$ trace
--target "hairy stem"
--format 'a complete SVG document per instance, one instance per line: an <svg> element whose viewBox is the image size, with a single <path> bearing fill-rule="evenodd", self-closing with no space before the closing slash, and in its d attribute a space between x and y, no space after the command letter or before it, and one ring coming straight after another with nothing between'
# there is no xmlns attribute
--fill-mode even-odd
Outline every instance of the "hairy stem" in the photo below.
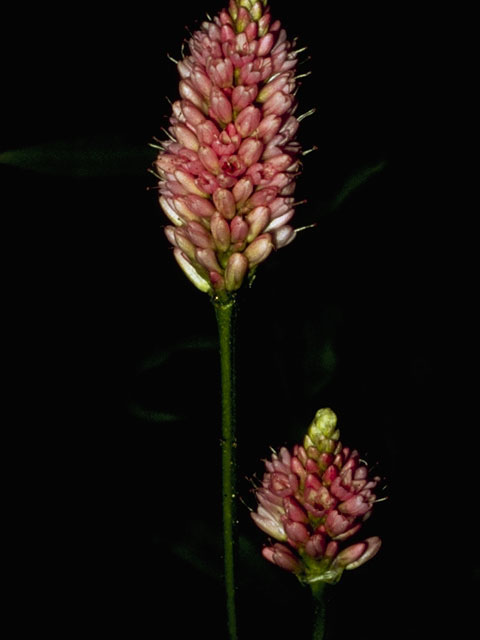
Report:
<svg viewBox="0 0 480 640"><path fill-rule="evenodd" d="M222 419L222 471L224 562L225 586L226 590L228 627L230 640L237 640L237 630L235 592L235 559L237 554L238 538L236 523L236 454L235 403L235 361L234 363L236 301L233 295L223 299L215 298L214 305L218 327L221 373Z"/></svg>

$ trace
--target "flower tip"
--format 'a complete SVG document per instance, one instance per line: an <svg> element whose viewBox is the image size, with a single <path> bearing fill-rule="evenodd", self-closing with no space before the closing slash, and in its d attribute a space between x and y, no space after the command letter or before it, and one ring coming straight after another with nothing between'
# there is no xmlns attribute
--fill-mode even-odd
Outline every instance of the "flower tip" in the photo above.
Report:
<svg viewBox="0 0 480 640"><path fill-rule="evenodd" d="M306 439L310 447L312 442L315 446L326 439L337 440L339 439L339 432L336 428L337 422L337 415L329 408L323 408L318 410L310 427ZM306 444L304 448L308 448Z"/></svg>

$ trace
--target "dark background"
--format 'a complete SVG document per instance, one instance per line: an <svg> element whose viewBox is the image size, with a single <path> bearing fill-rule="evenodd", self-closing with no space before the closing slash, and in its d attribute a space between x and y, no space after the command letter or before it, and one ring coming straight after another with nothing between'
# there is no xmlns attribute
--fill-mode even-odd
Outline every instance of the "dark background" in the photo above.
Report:
<svg viewBox="0 0 480 640"><path fill-rule="evenodd" d="M219 393L215 319L208 298L194 289L177 267L161 228L165 223L148 169L156 154L147 144L162 133L170 109L165 97L177 97L177 71L165 54L179 58L181 43L205 12L216 13L222 2L105 8L87 4L70 11L45 7L6 19L4 98L0 147L0 172L7 250L13 249L6 271L14 327L6 335L21 381L16 425L6 450L13 463L12 490L22 494L19 562L20 626L29 623L65 638L90 630L139 638L225 637L221 575ZM432 142L437 123L431 97L441 62L430 54L435 20L403 5L385 10L314 4L272 0L272 10L311 58L299 68L313 74L301 81L299 114L315 106L317 113L303 122L298 136L305 149L315 145L319 150L307 156L296 194L309 203L297 209L295 225L318 224L264 264L251 291L242 296L238 329L240 494L247 505L254 506L250 477L259 475L270 448L300 441L317 408L330 405L338 414L344 442L359 449L385 480L387 501L379 503L367 529L383 538L384 546L375 561L347 575L335 589L330 615L336 622L332 637L388 638L397 633L413 638L431 637L450 626L458 632L468 608L474 554L468 551L469 512L459 510L454 459L460 436L453 390L456 298L442 208L445 184L437 170L444 160ZM250 523L247 506L240 505L241 559L238 573L242 637L310 637L309 594L289 575L263 561L259 554L266 537ZM350 176L381 163L385 165L332 212L330 205Z"/></svg>

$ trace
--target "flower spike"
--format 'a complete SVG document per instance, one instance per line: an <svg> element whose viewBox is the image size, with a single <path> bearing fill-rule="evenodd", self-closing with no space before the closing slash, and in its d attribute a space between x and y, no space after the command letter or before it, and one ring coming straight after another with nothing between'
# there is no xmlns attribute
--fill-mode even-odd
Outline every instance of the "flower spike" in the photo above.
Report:
<svg viewBox="0 0 480 640"><path fill-rule="evenodd" d="M247 276L250 280L256 268L273 250L286 246L297 235L289 223L294 213L293 194L300 165L298 158L302 151L295 137L299 120L295 117L297 82L295 71L298 53L277 20L272 20L266 0L230 0L229 5L216 16L205 21L189 40L190 54L177 62L180 98L172 104L170 124L155 164L155 173L160 176L159 189L161 206L174 227L167 226L164 233L175 248L174 256L189 278L200 290L214 294L237 291ZM203 235L191 230L192 225L200 225L212 241L208 249L197 241Z"/></svg>
<svg viewBox="0 0 480 640"><path fill-rule="evenodd" d="M379 476L371 477L357 451L344 447L340 441L336 414L329 408L318 410L305 436L303 445L295 445L292 453L284 447L265 462L266 468L261 487L256 490L258 509L250 515L258 527L278 542L264 548L262 554L269 561L296 574L300 581L312 584L317 582L336 583L344 571L359 567L373 557L382 545L378 536L369 537L359 542L350 543L350 539L359 532L365 520L370 516L376 497L373 491L380 480Z"/></svg>

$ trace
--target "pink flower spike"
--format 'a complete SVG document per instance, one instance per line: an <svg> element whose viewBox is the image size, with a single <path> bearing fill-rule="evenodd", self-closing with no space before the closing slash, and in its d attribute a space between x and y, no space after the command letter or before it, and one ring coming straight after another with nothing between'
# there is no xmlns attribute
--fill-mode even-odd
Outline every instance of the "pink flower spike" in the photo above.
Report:
<svg viewBox="0 0 480 640"><path fill-rule="evenodd" d="M205 19L189 39L186 50L177 64L179 97L173 99L167 140L163 141L155 166L159 181L160 203L168 219L180 232L168 228L165 235L175 249L178 263L196 285L213 295L235 291L271 252L294 240L296 233L287 224L295 213L291 203L299 168L300 146L295 139L298 121L295 115L297 85L296 76L297 53L278 20L273 20L266 0L229 0L228 5L212 18ZM192 221L202 226L189 229L185 229Z"/></svg>
<svg viewBox="0 0 480 640"><path fill-rule="evenodd" d="M381 547L381 539L376 536L346 544L361 531L366 515L370 514L376 497L372 492L380 478L370 476L366 465L361 465L358 452L342 446L340 442L336 416L330 409L322 409L317 412L304 440L305 446L295 445L292 452L282 447L279 455L275 453L264 463L267 471L264 475L261 488L256 493L259 504L253 519L264 530L280 532L285 536L281 544L266 548L262 553L270 561L295 573L300 581L306 583L326 582L335 583L339 580L344 570L357 568L373 557ZM340 503L332 493L333 485L340 479L343 487L352 497ZM278 561L279 553L284 562Z"/></svg>

